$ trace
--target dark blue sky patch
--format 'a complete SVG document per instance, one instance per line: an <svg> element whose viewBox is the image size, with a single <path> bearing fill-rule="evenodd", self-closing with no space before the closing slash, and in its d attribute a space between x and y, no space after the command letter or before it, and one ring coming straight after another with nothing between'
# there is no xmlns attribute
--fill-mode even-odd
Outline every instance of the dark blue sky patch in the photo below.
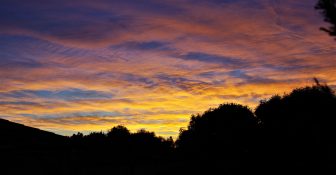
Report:
<svg viewBox="0 0 336 175"><path fill-rule="evenodd" d="M205 78L209 78L209 79L219 76L223 76L227 74L224 72L209 71L206 72L203 72L197 75L198 76Z"/></svg>
<svg viewBox="0 0 336 175"><path fill-rule="evenodd" d="M198 61L206 63L212 63L221 64L226 66L237 67L242 67L247 65L247 62L237 59L230 57L222 56L218 55L214 55L200 52L191 52L184 55L176 56L179 58L185 60L191 60Z"/></svg>
<svg viewBox="0 0 336 175"><path fill-rule="evenodd" d="M103 99L112 98L112 95L104 92L89 90L73 89L68 90L59 91L56 93L50 95L55 96L59 98L68 100L75 99ZM47 96L50 94L44 94Z"/></svg>
<svg viewBox="0 0 336 175"><path fill-rule="evenodd" d="M162 73L155 76L155 77L161 80L167 81L172 83L175 84L183 82L192 81L184 77L170 75Z"/></svg>
<svg viewBox="0 0 336 175"><path fill-rule="evenodd" d="M19 101L0 101L0 105L11 105L26 106L39 106L40 104L35 102Z"/></svg>
<svg viewBox="0 0 336 175"><path fill-rule="evenodd" d="M208 85L208 83L198 80L189 79L184 77L177 76L165 74L164 73L160 73L160 74L155 75L155 78L159 80L157 81L160 82L169 86L176 87L186 91L191 91L193 88L202 86L203 85Z"/></svg>
<svg viewBox="0 0 336 175"><path fill-rule="evenodd" d="M276 82L276 80L271 79L264 77L266 78L259 76L252 76L248 75L245 71L241 70L235 70L227 73L230 76L234 78L242 79L244 81L240 84L267 84Z"/></svg>
<svg viewBox="0 0 336 175"><path fill-rule="evenodd" d="M286 61L285 64L279 65L281 64L263 64L263 67L265 67L269 69L272 69L278 71L295 72L299 71L306 70L322 69L323 67L320 65L308 65L303 61Z"/></svg>
<svg viewBox="0 0 336 175"><path fill-rule="evenodd" d="M43 64L37 61L31 59L19 60L6 59L3 57L4 58L0 63L0 68L3 69L23 68L40 68L44 66ZM5 54L0 54L0 57L4 55Z"/></svg>
<svg viewBox="0 0 336 175"><path fill-rule="evenodd" d="M149 50L174 50L168 46L168 43L164 42L156 41L140 42L136 42L134 41L132 42L127 42L114 46L110 47L113 48L120 48L130 50L140 50L144 51Z"/></svg>
<svg viewBox="0 0 336 175"><path fill-rule="evenodd" d="M86 117L102 117L100 118L109 117L118 117L122 116L126 117L130 115L128 114L126 114L115 111L110 112L108 111L93 111L89 112L80 112L68 113L64 113L56 114L58 113L46 115L25 114L20 114L21 116L33 118L38 119L51 119L60 118L58 119L66 118L70 118L77 117L75 118Z"/></svg>
<svg viewBox="0 0 336 175"><path fill-rule="evenodd" d="M112 11L104 11L92 7L87 3L75 3L71 5L68 1L60 2L41 3L39 0L34 0L28 3L16 2L7 2L1 5L0 10L0 20L5 27L9 30L14 29L21 29L44 35L46 35L61 39L67 40L88 41L86 42L101 40L105 39L111 32L116 34L128 29L132 29L132 24L134 21L128 16L121 15Z"/></svg>
<svg viewBox="0 0 336 175"><path fill-rule="evenodd" d="M187 0L191 3L196 4L194 3L203 4L210 4L218 7L219 6L224 6L234 4L238 4L243 8L251 8L260 9L264 8L263 3L258 0L224 0L205 0L207 1L201 0Z"/></svg>
<svg viewBox="0 0 336 175"><path fill-rule="evenodd" d="M141 11L145 11L149 13L155 14L159 16L160 15L167 16L182 15L186 13L185 9L181 7L180 7L174 3L168 3L164 1L152 0L136 0L138 1L130 0L116 0L112 1L105 1L108 2L112 6L121 6L125 7L126 6L131 7L137 9Z"/></svg>
<svg viewBox="0 0 336 175"><path fill-rule="evenodd" d="M131 84L144 86L144 87L148 88L152 88L157 86L157 83L152 78L134 74L130 73L126 73L108 72L101 72L96 74L95 75L95 76L101 79L105 79L107 81L111 79L115 79L122 80Z"/></svg>
<svg viewBox="0 0 336 175"><path fill-rule="evenodd" d="M109 93L98 91L91 90L71 89L67 89L65 90L54 91L46 90L28 90L14 91L7 93L2 93L1 92L0 97L21 98L36 98L55 99L66 100L70 101L75 100L80 100L101 99L108 99L113 97L113 95Z"/></svg>
<svg viewBox="0 0 336 175"><path fill-rule="evenodd" d="M128 82L136 84L140 84L138 83L145 85L145 87L150 88L156 87L157 85L157 83L153 80L150 78L145 77L133 74L123 74L121 76L120 74L121 78L122 79Z"/></svg>
<svg viewBox="0 0 336 175"><path fill-rule="evenodd" d="M0 20L7 30L17 29L29 31L35 33L49 36L66 41L75 41L90 42L100 41L129 32L138 32L143 30L147 26L141 18L141 12L146 12L156 16L171 16L175 14L181 15L186 11L173 3L167 3L159 1L154 1L150 0L146 1L120 0L108 1L104 0L98 1L90 1L86 0L78 1L69 1L65 0L53 1L46 3L39 0L33 0L28 3L23 3L19 1L9 1L5 0L0 7ZM138 14L133 14L133 10Z"/></svg>
<svg viewBox="0 0 336 175"><path fill-rule="evenodd" d="M46 58L44 57L56 56L64 58L65 57L80 57L93 55L89 50L71 47L66 47L58 44L32 37L25 36L21 35L0 35L0 52L1 60L0 64L4 64L14 62L21 63L25 63L29 65L28 63L32 63L36 64L42 61L43 62Z"/></svg>

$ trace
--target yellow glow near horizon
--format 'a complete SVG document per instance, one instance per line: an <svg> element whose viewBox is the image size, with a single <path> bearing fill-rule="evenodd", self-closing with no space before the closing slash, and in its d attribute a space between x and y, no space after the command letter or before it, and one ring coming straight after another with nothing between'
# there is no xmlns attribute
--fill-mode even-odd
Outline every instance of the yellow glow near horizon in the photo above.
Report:
<svg viewBox="0 0 336 175"><path fill-rule="evenodd" d="M105 131L117 125L124 125L134 132L143 128L165 137L171 136L176 137L181 127L186 127L192 114L201 113L220 104L233 102L249 106L252 110L257 106L259 101L273 95L287 93L296 88L313 84L313 76L333 87L336 88L336 42L326 34L317 29L324 25L323 20L313 8L315 0L308 0L304 2L285 0L280 2L260 1L229 1L221 4L211 1L199 1L191 3L187 0L177 2L165 0L141 5L133 1L126 0L121 3L104 1L100 2L86 1L82 5L75 2L60 3L56 5L42 4L36 7L28 4L18 4L12 8L16 15L7 15L0 32L0 117L16 122L65 135L70 135L77 132ZM27 22L27 14L31 15L32 20ZM39 8L51 9L47 13Z"/></svg>

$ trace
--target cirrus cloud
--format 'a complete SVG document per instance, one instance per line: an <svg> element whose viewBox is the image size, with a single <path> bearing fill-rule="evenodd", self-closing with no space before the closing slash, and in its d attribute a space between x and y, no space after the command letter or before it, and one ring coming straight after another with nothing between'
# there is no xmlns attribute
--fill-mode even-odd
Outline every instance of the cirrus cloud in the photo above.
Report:
<svg viewBox="0 0 336 175"><path fill-rule="evenodd" d="M224 102L232 102L243 103L255 107L259 100L274 94L287 92L293 88L313 83L311 78L316 77L334 87L336 86L335 41L317 29L325 24L314 8L315 0L300 1L256 0L251 1L237 0L212 0L208 1L192 0L133 1L129 0L99 0L95 1L83 0L68 1L64 0L32 0L28 3L18 0L2 0L0 8L0 109L0 117L67 135L78 131L87 132L107 129L118 124L124 124L132 130L146 128L165 136L178 134L179 128L186 125L191 114L198 113Z"/></svg>

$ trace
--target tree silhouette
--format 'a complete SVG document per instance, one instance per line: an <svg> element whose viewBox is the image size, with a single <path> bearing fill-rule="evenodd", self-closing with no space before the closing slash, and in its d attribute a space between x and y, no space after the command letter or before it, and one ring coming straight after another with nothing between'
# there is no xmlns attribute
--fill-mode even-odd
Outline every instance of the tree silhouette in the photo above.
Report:
<svg viewBox="0 0 336 175"><path fill-rule="evenodd" d="M116 149L125 149L129 148L130 142L130 138L131 134L129 130L125 127L121 125L117 125L119 126L114 127L110 130L107 133L107 137L112 147L113 146L118 148L113 148Z"/></svg>
<svg viewBox="0 0 336 175"><path fill-rule="evenodd" d="M139 131L133 134L132 135L132 143L135 147L134 148L137 153L143 156L145 155L149 155L156 156L169 153L173 147L174 142L170 139L165 139L161 137L157 137L154 132L150 132L143 129L140 129Z"/></svg>
<svg viewBox="0 0 336 175"><path fill-rule="evenodd" d="M324 21L325 21L331 24L331 26L327 28L323 27L319 28L322 30L328 33L332 36L336 36L336 0L319 0L315 7L316 9L320 11L320 12L324 17Z"/></svg>
<svg viewBox="0 0 336 175"><path fill-rule="evenodd" d="M113 140L116 139L121 139L129 137L131 133L130 132L127 128L121 125L117 125L119 126L114 127L110 130L108 131L107 136L108 138Z"/></svg>
<svg viewBox="0 0 336 175"><path fill-rule="evenodd" d="M263 133L262 151L265 159L270 161L266 162L265 167L269 167L270 169L295 170L302 173L304 171L309 172L316 171L321 173L321 170L330 170L331 166L331 162L335 163L335 155L336 119L336 98L334 92L326 85L322 85L317 81L315 86L296 89L289 94L282 96L274 96L268 100L262 101L255 111L256 116L260 121ZM286 160L285 163L280 160Z"/></svg>
<svg viewBox="0 0 336 175"><path fill-rule="evenodd" d="M248 107L236 104L221 104L218 108L210 109L201 115L192 116L187 130L182 130L179 137L177 141L177 146L180 147L188 146L190 145L202 147L212 146L213 142L221 143L222 142L241 142L246 135L249 135L249 131L257 126L256 120L252 112ZM197 144L191 144L186 142L200 142ZM239 138L235 138L234 136L239 136ZM189 137L188 139L184 137Z"/></svg>
<svg viewBox="0 0 336 175"><path fill-rule="evenodd" d="M182 130L176 142L177 149L190 159L200 161L206 167L202 169L206 173L210 173L208 169L218 170L218 168L225 167L229 169L234 169L243 165L243 161L247 159L254 146L254 142L256 131L258 126L257 121L252 112L248 107L236 104L221 104L218 108L210 109L201 115L192 116L187 130ZM230 173L231 170L229 170L225 173Z"/></svg>

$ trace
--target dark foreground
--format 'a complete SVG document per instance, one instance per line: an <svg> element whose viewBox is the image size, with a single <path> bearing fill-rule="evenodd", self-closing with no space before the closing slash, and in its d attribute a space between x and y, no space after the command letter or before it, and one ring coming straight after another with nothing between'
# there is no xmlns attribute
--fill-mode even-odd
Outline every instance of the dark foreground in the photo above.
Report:
<svg viewBox="0 0 336 175"><path fill-rule="evenodd" d="M136 133L130 133L127 128L120 126L114 127L106 133L96 132L85 136L79 133L70 137L66 137L0 119L0 175L8 174L59 175L66 175L107 174L116 175L193 174L278 174L304 174L308 173L321 174L335 174L336 170L336 95L328 86L317 83L315 86L296 89L289 94L282 96L276 96L261 102L254 112L248 107L236 104L224 104L214 109L210 109L202 114L192 116L188 128L180 131L178 139L174 142L171 138L165 139L157 136L152 132L141 130Z"/></svg>

